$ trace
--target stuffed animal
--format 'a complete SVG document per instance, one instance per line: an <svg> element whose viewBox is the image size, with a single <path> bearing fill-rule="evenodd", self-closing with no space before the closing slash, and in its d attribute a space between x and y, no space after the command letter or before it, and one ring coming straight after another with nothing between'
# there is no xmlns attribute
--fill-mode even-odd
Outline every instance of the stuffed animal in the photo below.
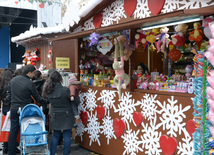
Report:
<svg viewBox="0 0 214 155"><path fill-rule="evenodd" d="M214 19L214 17L212 16L208 16L210 17L205 18L202 23L203 23L204 30L203 28L204 33L207 38L212 38L211 34L210 33L209 23L211 23Z"/></svg>
<svg viewBox="0 0 214 155"><path fill-rule="evenodd" d="M187 65L185 69L186 73L185 75L187 78L188 80L191 76L192 69L193 70L191 65Z"/></svg>
<svg viewBox="0 0 214 155"><path fill-rule="evenodd" d="M115 50L114 59L113 66L112 64L114 71L115 69L114 85L115 85L118 91L119 98L119 102L121 99L121 87L125 89L126 87L130 82L130 78L124 71L124 59L123 44L120 38L118 36L115 40ZM118 60L119 49L120 47L120 60ZM122 81L125 80L125 81L122 85Z"/></svg>
<svg viewBox="0 0 214 155"><path fill-rule="evenodd" d="M89 46L95 45L99 45L100 47L102 46L98 43L100 39L100 35L99 34L94 32L94 33L91 34L89 39L91 40L91 44L90 42Z"/></svg>
<svg viewBox="0 0 214 155"><path fill-rule="evenodd" d="M35 66L37 61L39 61L39 57L38 56L39 52L37 48L36 50L31 52L31 59L30 60L32 65Z"/></svg>
<svg viewBox="0 0 214 155"><path fill-rule="evenodd" d="M199 50L200 50L201 44L203 40L204 32L200 29L201 25L199 22L197 22L193 24L194 28L194 30L193 31L188 34L190 34L189 39L191 42L195 41L197 45L198 49Z"/></svg>
<svg viewBox="0 0 214 155"><path fill-rule="evenodd" d="M129 59L129 58L135 49L134 45L129 44L129 43L125 36L121 35L117 37L122 43L123 45L123 49L124 57L123 55L124 61L130 60ZM114 61L115 56L115 52L116 51L112 52L111 56L108 58L112 61Z"/></svg>
<svg viewBox="0 0 214 155"><path fill-rule="evenodd" d="M165 27L164 27L160 29L160 32L161 34L155 36L155 38L159 38L158 42L156 44L157 53L160 51L164 53L165 51L164 50L165 46L168 47L168 44L170 40L169 39L169 35L167 34L169 30L169 28ZM161 42L162 43L162 47L160 50Z"/></svg>
<svg viewBox="0 0 214 155"><path fill-rule="evenodd" d="M185 42L184 33L184 31L185 33L188 27L188 25L186 24L180 24L175 27L176 35L172 35L171 37L172 39L169 44L171 44L177 46L184 46Z"/></svg>
<svg viewBox="0 0 214 155"><path fill-rule="evenodd" d="M147 44L146 38L147 36L141 32L137 33L139 34L135 34L135 40L136 48L138 48L138 44L142 44L144 47L145 48Z"/></svg>
<svg viewBox="0 0 214 155"><path fill-rule="evenodd" d="M26 65L29 64L30 64L30 62L31 54L30 56L31 52L32 51L26 51L22 57L23 58L24 58L22 62L24 67Z"/></svg>

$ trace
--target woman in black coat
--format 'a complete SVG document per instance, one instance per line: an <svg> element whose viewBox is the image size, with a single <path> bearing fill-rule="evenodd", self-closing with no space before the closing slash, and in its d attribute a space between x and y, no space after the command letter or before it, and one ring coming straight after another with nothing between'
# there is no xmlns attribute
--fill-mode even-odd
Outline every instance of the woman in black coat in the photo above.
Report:
<svg viewBox="0 0 214 155"><path fill-rule="evenodd" d="M61 130L63 130L64 146L63 153L64 155L68 155L70 150L71 140L71 129L73 128L74 120L74 116L72 106L70 99L70 92L68 88L61 85L62 80L62 76L61 75L58 71L54 71L46 81L46 85L44 86L42 96L47 98L51 104L51 113L50 128L54 131L53 136L51 141L51 145L50 149L51 155L55 155L59 138L61 134Z"/></svg>

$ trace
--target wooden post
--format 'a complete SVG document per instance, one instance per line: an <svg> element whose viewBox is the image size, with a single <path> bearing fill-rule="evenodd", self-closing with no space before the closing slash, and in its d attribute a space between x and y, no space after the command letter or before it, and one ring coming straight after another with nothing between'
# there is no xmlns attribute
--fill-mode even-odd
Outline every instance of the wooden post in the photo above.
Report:
<svg viewBox="0 0 214 155"><path fill-rule="evenodd" d="M132 54L129 59L129 75L131 79L130 78L129 91L132 92L134 91L134 81L131 77L133 73L133 68L132 61L134 61L133 58L133 54ZM134 45L135 41L135 30L133 29L128 30L130 31L130 35L129 40L130 38L130 44Z"/></svg>

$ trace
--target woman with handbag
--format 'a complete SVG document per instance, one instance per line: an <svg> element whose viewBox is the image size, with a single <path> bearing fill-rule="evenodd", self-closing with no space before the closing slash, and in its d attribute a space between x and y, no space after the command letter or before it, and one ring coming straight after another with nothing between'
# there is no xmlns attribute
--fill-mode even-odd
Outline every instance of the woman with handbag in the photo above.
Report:
<svg viewBox="0 0 214 155"><path fill-rule="evenodd" d="M74 116L73 112L74 108L72 108L72 104L70 98L70 92L68 88L63 86L62 85L62 78L61 74L57 71L52 72L49 77L46 81L46 83L44 86L42 95L43 97L48 99L51 104L51 114L50 127L53 131L54 129L52 140L51 138L51 142L50 151L51 155L55 155L59 139L61 134L61 130L63 131L64 145L63 153L64 155L68 155L70 150L71 142L71 129L73 128L74 120Z"/></svg>
<svg viewBox="0 0 214 155"><path fill-rule="evenodd" d="M0 82L0 99L3 103L3 106L2 111L3 115L7 115L7 113L10 109L10 103L6 98L7 91L8 85L8 84L13 77L13 73L14 73L12 69L8 68L7 68L2 72ZM9 143L5 142L3 144L3 152L4 154L8 152L8 144Z"/></svg>

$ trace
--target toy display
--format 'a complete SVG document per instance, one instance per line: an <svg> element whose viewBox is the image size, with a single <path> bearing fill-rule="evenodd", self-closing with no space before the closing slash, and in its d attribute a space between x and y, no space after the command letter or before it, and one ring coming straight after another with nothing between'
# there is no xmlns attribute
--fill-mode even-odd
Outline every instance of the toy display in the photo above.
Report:
<svg viewBox="0 0 214 155"><path fill-rule="evenodd" d="M124 72L124 58L123 47L122 42L119 37L117 39L116 37L115 44L115 50L114 63L112 64L113 68L115 71L114 83L118 91L119 99L120 101L121 99L121 87L125 89L127 85L128 85L130 81L130 77ZM119 49L120 47L120 60L118 60ZM122 85L122 80L126 80L125 81Z"/></svg>
<svg viewBox="0 0 214 155"><path fill-rule="evenodd" d="M169 28L165 27L164 27L160 29L160 32L161 34L155 36L155 38L159 38L158 42L156 44L157 53L161 51L162 52L164 53L165 51L164 50L165 46L168 47L169 39L169 35L167 34L169 30ZM161 46L161 42L162 44L162 48L160 48Z"/></svg>
<svg viewBox="0 0 214 155"><path fill-rule="evenodd" d="M201 25L199 22L195 22L197 23L194 23L194 30L193 31L188 34L190 34L189 39L191 42L195 41L197 45L199 51L200 49L204 34L204 32L200 29Z"/></svg>
<svg viewBox="0 0 214 155"><path fill-rule="evenodd" d="M32 63L30 62L31 56L31 51L26 51L22 57L23 58L24 58L22 62L23 63L23 67L24 66Z"/></svg>
<svg viewBox="0 0 214 155"><path fill-rule="evenodd" d="M37 48L36 49L36 50L31 52L31 60L30 58L31 64L35 66L37 61L39 61L39 57L38 56L39 52Z"/></svg>

